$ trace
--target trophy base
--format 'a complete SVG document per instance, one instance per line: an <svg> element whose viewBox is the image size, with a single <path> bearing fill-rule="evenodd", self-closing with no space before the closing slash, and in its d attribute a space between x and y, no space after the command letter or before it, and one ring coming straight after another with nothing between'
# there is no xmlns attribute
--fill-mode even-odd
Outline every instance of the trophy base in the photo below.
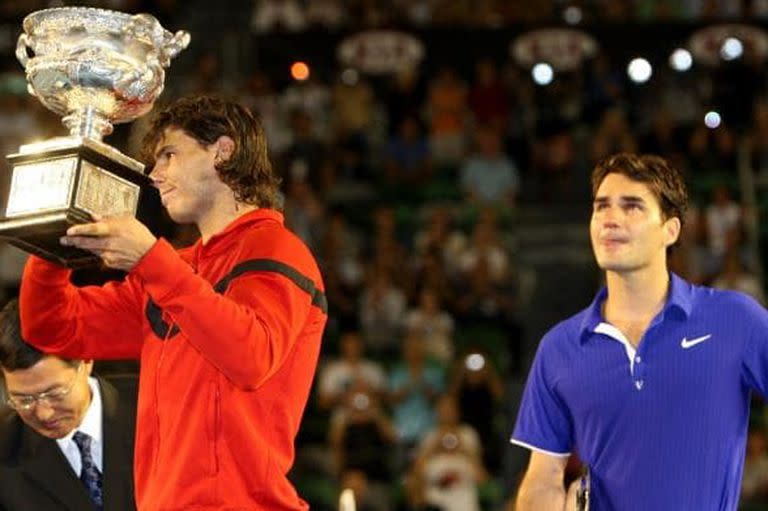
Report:
<svg viewBox="0 0 768 511"><path fill-rule="evenodd" d="M0 217L0 238L21 249L63 266L73 268L96 265L101 261L98 256L80 249L61 245L59 240L70 226L90 222L94 213L103 217L126 214L136 216L140 198L151 185L149 178L142 173L143 165L107 145L95 140L76 137L66 137L22 147L19 153L7 157L12 166L10 189L4 216Z"/></svg>
<svg viewBox="0 0 768 511"><path fill-rule="evenodd" d="M89 221L91 217L86 213L73 210L29 217L11 222L4 222L0 224L0 238L19 248L49 261L74 269L97 265L100 261L99 257L92 253L75 247L69 247L61 245L59 240L70 226Z"/></svg>

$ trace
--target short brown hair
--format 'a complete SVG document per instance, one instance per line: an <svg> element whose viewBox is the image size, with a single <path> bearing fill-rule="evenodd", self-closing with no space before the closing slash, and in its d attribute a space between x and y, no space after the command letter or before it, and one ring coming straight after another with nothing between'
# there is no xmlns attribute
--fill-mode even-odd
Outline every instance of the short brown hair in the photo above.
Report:
<svg viewBox="0 0 768 511"><path fill-rule="evenodd" d="M142 155L149 166L154 165L154 150L167 128L179 129L196 140L204 147L210 146L222 136L228 136L235 142L235 148L229 159L217 164L216 169L221 180L233 190L236 200L259 207L277 208L279 204L278 194L280 179L274 173L268 155L266 138L260 121L245 107L237 103L210 96L190 96L179 99L157 114L143 140Z"/></svg>
<svg viewBox="0 0 768 511"><path fill-rule="evenodd" d="M658 201L665 221L676 216L683 226L688 206L688 194L684 179L681 173L673 167L663 158L653 155L640 155L629 153L619 153L607 157L597 163L592 173L592 194L594 199L600 186L607 175L614 173L621 174L634 181L647 184L649 188Z"/></svg>

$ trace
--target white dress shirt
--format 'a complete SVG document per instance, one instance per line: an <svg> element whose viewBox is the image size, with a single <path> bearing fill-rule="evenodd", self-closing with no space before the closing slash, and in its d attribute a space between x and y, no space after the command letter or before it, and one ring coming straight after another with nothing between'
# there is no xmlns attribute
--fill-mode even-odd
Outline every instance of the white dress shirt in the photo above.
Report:
<svg viewBox="0 0 768 511"><path fill-rule="evenodd" d="M93 439L91 443L91 452L94 462L100 471L103 473L103 443L102 418L102 404L98 382L95 378L89 376L88 381L91 392L92 398L83 420L79 426L64 437L56 440L59 447L74 471L79 477L82 469L82 462L80 452L77 446L73 440L74 433L78 430L88 435Z"/></svg>

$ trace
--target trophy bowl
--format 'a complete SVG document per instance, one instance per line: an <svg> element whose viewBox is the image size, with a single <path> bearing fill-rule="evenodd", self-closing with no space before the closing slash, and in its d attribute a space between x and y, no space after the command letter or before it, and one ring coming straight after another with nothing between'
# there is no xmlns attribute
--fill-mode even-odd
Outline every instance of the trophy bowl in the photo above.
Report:
<svg viewBox="0 0 768 511"><path fill-rule="evenodd" d="M24 32L19 37L15 55L26 70L28 91L50 110L62 116L70 135L20 147L19 153L7 156L11 166L10 187L4 215L0 219L0 236L18 247L69 267L78 267L98 262L97 256L79 249L61 246L57 241L70 225L91 221L92 215L105 216L127 214L136 215L140 199L150 188L151 182L144 172L144 165L102 142L102 138L112 132L113 124L131 121L149 112L164 87L165 69L173 58L189 44L191 36L184 30L173 34L162 27L156 18L148 14L133 15L116 11L84 7L62 7L33 12L23 20Z"/></svg>
<svg viewBox="0 0 768 511"><path fill-rule="evenodd" d="M44 9L28 15L23 22L24 32L18 39L16 55L26 71L29 92L35 96L49 109L63 116L71 135L98 139L112 131L112 124L131 121L148 112L164 87L164 69L177 54L189 44L190 36L185 30L174 34L162 28L157 19L148 14L133 15L102 9L79 7Z"/></svg>

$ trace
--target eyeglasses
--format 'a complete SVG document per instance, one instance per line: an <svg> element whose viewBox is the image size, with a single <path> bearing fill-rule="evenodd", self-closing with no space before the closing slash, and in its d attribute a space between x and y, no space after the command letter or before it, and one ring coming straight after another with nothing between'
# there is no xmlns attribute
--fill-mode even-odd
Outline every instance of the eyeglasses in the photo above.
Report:
<svg viewBox="0 0 768 511"><path fill-rule="evenodd" d="M12 408L18 411L29 411L38 403L50 406L54 406L62 403L68 394L70 394L74 387L83 364L79 363L75 374L69 383L64 387L32 395L9 396L5 402Z"/></svg>

